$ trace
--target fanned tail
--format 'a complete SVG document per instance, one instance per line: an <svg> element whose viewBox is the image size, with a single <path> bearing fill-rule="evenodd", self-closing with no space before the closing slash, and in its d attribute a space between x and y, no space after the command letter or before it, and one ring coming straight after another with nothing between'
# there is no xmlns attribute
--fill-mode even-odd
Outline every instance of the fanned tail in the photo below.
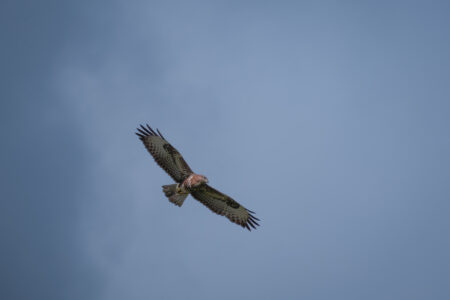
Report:
<svg viewBox="0 0 450 300"><path fill-rule="evenodd" d="M180 193L177 189L177 184L172 184L170 185L164 185L162 186L163 190L164 193L169 200L169 201L178 206L181 207L184 201L189 194L187 193Z"/></svg>

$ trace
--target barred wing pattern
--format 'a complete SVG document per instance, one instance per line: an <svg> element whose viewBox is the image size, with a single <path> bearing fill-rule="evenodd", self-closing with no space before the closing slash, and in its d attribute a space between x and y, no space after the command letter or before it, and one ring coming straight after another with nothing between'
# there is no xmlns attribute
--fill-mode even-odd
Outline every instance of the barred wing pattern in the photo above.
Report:
<svg viewBox="0 0 450 300"><path fill-rule="evenodd" d="M205 184L191 192L191 195L206 206L212 211L220 215L226 216L230 221L250 230L251 228L256 229L256 226L260 225L256 222L260 220L254 216L252 211L248 210L235 201L230 197Z"/></svg>
<svg viewBox="0 0 450 300"><path fill-rule="evenodd" d="M169 174L175 182L180 183L191 174L193 173L192 171L179 152L169 143L165 139L159 131L155 132L149 125L144 126L140 125L141 128L137 128L138 132L135 132L159 166Z"/></svg>

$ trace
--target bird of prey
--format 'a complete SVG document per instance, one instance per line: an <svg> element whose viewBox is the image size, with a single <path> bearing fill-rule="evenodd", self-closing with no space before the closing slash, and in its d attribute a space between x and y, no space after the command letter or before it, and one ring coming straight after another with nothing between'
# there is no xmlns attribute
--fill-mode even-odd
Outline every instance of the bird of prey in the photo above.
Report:
<svg viewBox="0 0 450 300"><path fill-rule="evenodd" d="M163 191L169 201L180 207L189 194L202 203L215 213L226 216L229 220L249 230L257 228L259 219L255 217L253 212L245 208L230 197L220 192L208 185L208 179L204 176L193 172L181 155L163 136L157 128L156 132L148 125L145 126L141 125L137 130L136 134L143 143L158 165L168 173L168 175L177 183L162 186Z"/></svg>

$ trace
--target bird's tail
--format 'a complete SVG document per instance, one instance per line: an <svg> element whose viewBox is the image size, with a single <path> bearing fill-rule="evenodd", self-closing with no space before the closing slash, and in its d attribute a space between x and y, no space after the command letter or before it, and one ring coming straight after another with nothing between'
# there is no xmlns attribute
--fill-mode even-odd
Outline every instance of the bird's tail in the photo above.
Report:
<svg viewBox="0 0 450 300"><path fill-rule="evenodd" d="M180 207L181 207L184 201L189 194L189 193L181 191L178 187L178 184L172 184L170 185L163 185L162 187L165 194L169 201Z"/></svg>

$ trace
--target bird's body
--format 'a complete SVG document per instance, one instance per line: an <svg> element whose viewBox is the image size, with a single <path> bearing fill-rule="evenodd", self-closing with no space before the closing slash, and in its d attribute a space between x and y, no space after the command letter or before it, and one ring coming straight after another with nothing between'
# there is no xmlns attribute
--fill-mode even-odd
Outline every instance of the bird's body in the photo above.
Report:
<svg viewBox="0 0 450 300"><path fill-rule="evenodd" d="M250 230L250 226L255 229L258 224L259 219L252 215L253 212L248 210L235 201L230 197L216 190L208 185L208 180L205 176L194 173L177 150L169 143L165 139L159 131L155 132L150 126L145 127L141 125L136 134L137 134L159 166L167 172L176 183L162 186L164 192L169 201L178 206L182 206L183 202L189 194L202 203L217 214L226 216L229 220Z"/></svg>
<svg viewBox="0 0 450 300"><path fill-rule="evenodd" d="M206 177L202 175L198 174L192 173L182 182L181 187L189 190L192 189L194 189L204 183L208 183L208 181Z"/></svg>

